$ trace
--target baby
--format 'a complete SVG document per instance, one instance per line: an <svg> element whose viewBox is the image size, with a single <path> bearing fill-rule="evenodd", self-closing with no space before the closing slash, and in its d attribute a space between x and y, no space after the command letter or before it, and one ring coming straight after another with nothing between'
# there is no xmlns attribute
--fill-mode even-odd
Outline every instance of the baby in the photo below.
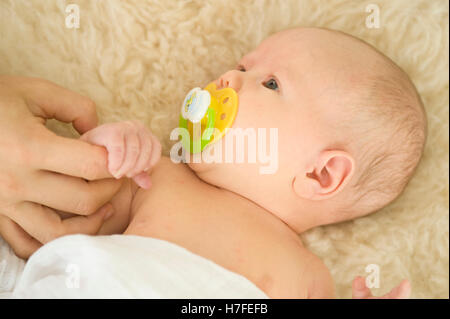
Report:
<svg viewBox="0 0 450 319"><path fill-rule="evenodd" d="M176 164L166 157L160 157L161 147L157 139L138 123L115 123L102 125L84 134L81 138L88 142L106 147L108 151L108 169L116 178L129 177L137 183L127 179L111 202L116 212L105 223L98 234L122 233L163 239L185 248L247 278L272 298L330 298L334 296L334 285L329 272L320 259L304 248L298 234L314 227L348 220L374 212L391 202L403 191L419 162L425 144L427 127L425 110L414 86L404 72L386 57L362 41L336 31L312 28L296 28L280 32L267 38L253 51L243 57L236 69L227 72L215 81L218 88L231 87L238 93L239 109L232 128L278 128L278 171L274 174L259 174L259 163L200 163ZM370 294L359 278L354 284L354 297L366 297ZM395 296L406 297L409 293L409 283L405 282L395 290ZM231 137L225 133L223 141ZM219 147L217 143L206 147Z"/></svg>

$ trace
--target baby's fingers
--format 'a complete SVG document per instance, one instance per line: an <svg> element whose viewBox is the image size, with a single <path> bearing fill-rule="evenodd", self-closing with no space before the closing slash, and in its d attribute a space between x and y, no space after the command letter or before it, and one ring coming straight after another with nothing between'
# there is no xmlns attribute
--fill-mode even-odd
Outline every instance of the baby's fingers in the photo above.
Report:
<svg viewBox="0 0 450 319"><path fill-rule="evenodd" d="M130 172L134 167L138 159L141 149L140 141L137 132L133 130L125 132L125 147L126 151L125 156L123 162L121 166L117 172L116 177L119 178Z"/></svg>
<svg viewBox="0 0 450 319"><path fill-rule="evenodd" d="M146 170L150 160L152 154L153 148L152 134L143 128L138 130L138 136L140 143L140 153L133 169L127 173L127 177L132 177Z"/></svg>
<svg viewBox="0 0 450 319"><path fill-rule="evenodd" d="M152 186L150 177L147 172L143 172L133 177L133 179L138 186L144 189L148 189Z"/></svg>
<svg viewBox="0 0 450 319"><path fill-rule="evenodd" d="M147 170L156 165L160 159L161 158L162 148L162 147L159 141L156 137L152 135L152 152L151 157L149 161L149 164L146 169Z"/></svg>
<svg viewBox="0 0 450 319"><path fill-rule="evenodd" d="M121 166L124 160L125 154L125 135L123 131L117 131L116 134L116 138L107 145L108 155L108 169L113 176L117 178L119 177L118 172L119 167Z"/></svg>

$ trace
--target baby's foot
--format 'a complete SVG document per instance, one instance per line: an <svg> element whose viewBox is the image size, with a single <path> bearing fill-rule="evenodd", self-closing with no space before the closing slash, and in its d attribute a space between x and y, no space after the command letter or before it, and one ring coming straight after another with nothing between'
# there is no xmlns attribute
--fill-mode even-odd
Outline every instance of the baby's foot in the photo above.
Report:
<svg viewBox="0 0 450 319"><path fill-rule="evenodd" d="M353 299L405 299L409 298L411 291L411 285L407 279L403 280L398 286L394 288L388 293L380 297L373 296L369 288L366 286L364 277L359 276L354 279L352 286L352 295Z"/></svg>

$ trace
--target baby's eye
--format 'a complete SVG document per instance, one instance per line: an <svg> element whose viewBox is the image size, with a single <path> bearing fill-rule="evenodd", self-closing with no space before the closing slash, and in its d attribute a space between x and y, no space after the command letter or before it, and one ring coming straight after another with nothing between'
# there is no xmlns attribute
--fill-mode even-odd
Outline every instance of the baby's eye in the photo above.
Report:
<svg viewBox="0 0 450 319"><path fill-rule="evenodd" d="M271 79L263 83L263 85L267 88L271 89L272 90L278 90L278 85L275 79L271 78Z"/></svg>

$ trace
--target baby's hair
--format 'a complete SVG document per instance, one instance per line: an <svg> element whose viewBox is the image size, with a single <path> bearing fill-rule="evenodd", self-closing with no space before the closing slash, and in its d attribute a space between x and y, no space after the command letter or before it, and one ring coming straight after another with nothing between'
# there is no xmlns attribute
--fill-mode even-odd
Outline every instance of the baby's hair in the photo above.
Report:
<svg viewBox="0 0 450 319"><path fill-rule="evenodd" d="M392 61L377 50L361 40L349 36L375 51L376 60L367 73L350 93L351 101L346 105L350 120L344 124L354 138L349 146L353 151L357 165L354 177L349 185L351 192L355 194L344 209L344 213L336 218L343 220L360 216L373 212L387 205L401 194L413 175L422 156L427 137L427 126L426 113L420 97L414 85L406 73Z"/></svg>

